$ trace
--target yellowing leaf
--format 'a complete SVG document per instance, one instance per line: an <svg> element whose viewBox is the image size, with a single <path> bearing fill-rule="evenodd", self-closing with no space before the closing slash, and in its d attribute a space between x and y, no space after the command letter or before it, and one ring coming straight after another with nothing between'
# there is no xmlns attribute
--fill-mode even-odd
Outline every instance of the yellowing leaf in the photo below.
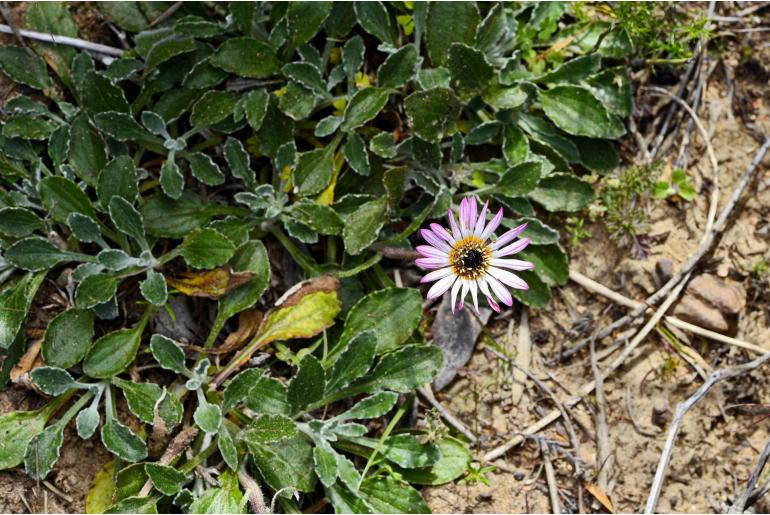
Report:
<svg viewBox="0 0 770 515"><path fill-rule="evenodd" d="M599 501L603 506L606 509L611 513L615 513L614 508L610 499L604 491L597 485L589 481L584 481L583 484L587 491Z"/></svg>
<svg viewBox="0 0 770 515"><path fill-rule="evenodd" d="M339 298L336 292L324 291L318 291L306 295L295 304L275 310L269 313L258 338L263 345L271 342L296 338L308 338L314 336L334 324L334 318L341 310Z"/></svg>
<svg viewBox="0 0 770 515"><path fill-rule="evenodd" d="M85 505L85 512L88 514L97 514L104 513L113 503L113 495L115 491L115 485L113 481L115 460L111 460L104 465L94 478L86 498Z"/></svg>
<svg viewBox="0 0 770 515"><path fill-rule="evenodd" d="M186 273L179 277L167 277L167 283L171 286L187 296L202 297L213 299L218 299L226 294L230 291L247 282L252 278L254 274L250 272L233 272L228 265L216 269L199 272Z"/></svg>

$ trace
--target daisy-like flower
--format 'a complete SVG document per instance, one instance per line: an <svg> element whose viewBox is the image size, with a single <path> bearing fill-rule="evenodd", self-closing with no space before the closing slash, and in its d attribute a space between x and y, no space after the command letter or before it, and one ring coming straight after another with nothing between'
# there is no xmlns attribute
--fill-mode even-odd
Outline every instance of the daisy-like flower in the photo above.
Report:
<svg viewBox="0 0 770 515"><path fill-rule="evenodd" d="M530 242L529 238L516 239L527 227L526 223L510 230L493 240L489 241L503 218L503 208L487 223L486 218L488 202L483 205L481 212L477 213L478 204L475 197L466 197L461 201L458 215L459 225L450 207L448 215L451 231L436 223L430 224L430 229L421 229L422 236L429 245L419 245L416 249L423 257L416 260L416 264L423 268L434 270L423 277L421 283L436 282L428 291L428 299L438 298L451 288L451 301L453 313L459 297L458 309L462 309L466 296L470 291L474 306L478 312L478 290L482 293L493 310L499 312L500 308L493 295L505 305L512 306L513 299L507 287L523 290L529 289L527 283L509 270L520 271L534 269L534 263L506 258L523 250Z"/></svg>

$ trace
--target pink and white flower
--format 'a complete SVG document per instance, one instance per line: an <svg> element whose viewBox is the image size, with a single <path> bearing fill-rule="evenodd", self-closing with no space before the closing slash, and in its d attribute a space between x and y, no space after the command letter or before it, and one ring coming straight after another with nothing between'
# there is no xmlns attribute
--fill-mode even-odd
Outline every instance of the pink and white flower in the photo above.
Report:
<svg viewBox="0 0 770 515"><path fill-rule="evenodd" d="M491 237L502 221L503 208L487 223L488 202L477 212L478 205L476 197L466 197L461 201L458 215L459 225L451 208L448 213L450 230L436 223L430 224L430 229L421 229L421 233L428 245L419 245L416 249L423 257L416 260L417 266L433 270L423 277L422 283L434 282L427 294L428 299L438 298L450 289L453 313L459 297L458 309L462 309L466 296L470 291L474 306L478 312L478 290L484 295L491 308L498 312L500 308L493 295L505 305L512 306L513 298L507 287L524 290L529 288L525 281L510 271L533 270L534 264L530 262L506 258L523 250L530 242L530 238L518 238L527 227L526 223L510 230L490 242Z"/></svg>

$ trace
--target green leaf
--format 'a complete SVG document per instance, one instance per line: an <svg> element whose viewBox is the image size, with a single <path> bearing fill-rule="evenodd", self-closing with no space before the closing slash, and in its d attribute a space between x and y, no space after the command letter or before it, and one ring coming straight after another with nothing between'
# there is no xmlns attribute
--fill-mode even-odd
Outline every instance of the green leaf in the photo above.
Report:
<svg viewBox="0 0 770 515"><path fill-rule="evenodd" d="M343 69L349 81L354 81L356 73L357 73L363 63L364 59L365 49L362 37L355 35L346 42L342 50L342 61Z"/></svg>
<svg viewBox="0 0 770 515"><path fill-rule="evenodd" d="M74 22L67 6L54 2L49 3L31 4L25 13L24 20L26 28L49 34L54 34L72 37L78 37L78 27ZM75 48L43 42L28 41L30 45L41 55L45 56L49 65L60 78L66 87L72 89L72 82L70 66L76 53Z"/></svg>
<svg viewBox="0 0 770 515"><path fill-rule="evenodd" d="M103 208L107 209L113 197L119 197L131 203L135 201L138 196L138 189L136 169L130 156L119 156L108 163L99 173L98 180L96 187L97 195ZM95 214L90 216L95 219Z"/></svg>
<svg viewBox="0 0 770 515"><path fill-rule="evenodd" d="M424 468L398 470L401 477L410 483L424 485L439 485L455 480L466 472L471 456L466 444L452 437L444 437L436 443L440 456L438 460L432 466Z"/></svg>
<svg viewBox="0 0 770 515"><path fill-rule="evenodd" d="M215 434L218 432L223 420L221 409L218 405L209 403L205 401L202 396L199 396L199 405L198 406L194 413L194 422L205 432L211 434ZM205 402L200 402L202 399Z"/></svg>
<svg viewBox="0 0 770 515"><path fill-rule="evenodd" d="M165 305L168 299L168 293L165 278L162 273L152 270L147 272L146 279L139 284L141 293L145 299L155 306L161 306Z"/></svg>
<svg viewBox="0 0 770 515"><path fill-rule="evenodd" d="M118 280L114 275L108 274L99 273L86 277L79 285L75 294L76 305L80 309L90 309L97 305L110 301L116 295L118 284Z"/></svg>
<svg viewBox="0 0 770 515"><path fill-rule="evenodd" d="M49 365L66 369L75 365L83 359L91 345L94 334L94 319L91 311L78 309L69 309L58 314L48 325L45 332L41 350L44 362Z"/></svg>
<svg viewBox="0 0 770 515"><path fill-rule="evenodd" d="M335 417L336 420L340 421L356 419L369 419L383 416L389 412L395 405L398 399L398 394L391 392L381 392L364 399L360 401L347 411Z"/></svg>
<svg viewBox="0 0 770 515"><path fill-rule="evenodd" d="M523 196L529 193L537 186L541 176L541 170L542 166L540 162L526 161L518 164L506 170L501 176L497 183L493 186L493 190L498 193L508 196Z"/></svg>
<svg viewBox="0 0 770 515"><path fill-rule="evenodd" d="M144 221L141 214L133 207L132 203L121 197L117 196L113 196L109 202L109 212L110 218L117 229L137 241L143 248L147 249L148 247L145 236Z"/></svg>
<svg viewBox="0 0 770 515"><path fill-rule="evenodd" d="M244 440L247 446L254 462L268 486L274 491L278 491L284 488L291 487L301 492L311 492L315 491L316 477L314 472L313 453L313 447L303 435L298 434L292 437L266 443L256 441ZM281 495L289 496L288 492Z"/></svg>
<svg viewBox="0 0 770 515"><path fill-rule="evenodd" d="M203 94L197 102L193 106L190 121L194 127L209 127L225 119L233 113L237 100L234 94L226 91L210 90Z"/></svg>
<svg viewBox="0 0 770 515"><path fill-rule="evenodd" d="M86 112L93 117L98 113L109 111L115 111L125 113L130 113L130 107L122 89L113 83L108 77L94 70L90 70L86 74L82 81L77 82L81 102Z"/></svg>
<svg viewBox="0 0 770 515"><path fill-rule="evenodd" d="M313 111L317 103L317 98L309 89L294 81L290 81L284 90L283 94L279 100L279 108L293 120L300 121L308 117Z"/></svg>
<svg viewBox="0 0 770 515"><path fill-rule="evenodd" d="M246 506L248 499L240 490L237 475L233 472L229 470L224 470L219 478L220 487L208 489L190 505L188 509L189 513L206 514L234 514L247 513Z"/></svg>
<svg viewBox="0 0 770 515"><path fill-rule="evenodd" d="M319 360L311 354L307 354L301 361L297 373L289 383L287 391L287 399L295 413L299 412L310 404L319 400L323 397L326 383L325 378L325 371Z"/></svg>
<svg viewBox="0 0 770 515"><path fill-rule="evenodd" d="M360 205L357 210L350 214L345 221L343 232L343 239L346 252L351 255L356 255L362 252L377 240L380 230L386 221L387 201L384 197Z"/></svg>
<svg viewBox="0 0 770 515"><path fill-rule="evenodd" d="M2 128L2 135L8 138L19 138L33 140L47 140L57 127L54 123L44 119L31 116L27 114L15 114L6 118Z"/></svg>
<svg viewBox="0 0 770 515"><path fill-rule="evenodd" d="M238 470L239 463L238 456L238 450L228 428L226 423L220 427L218 435L218 448L223 459L230 469L234 471Z"/></svg>
<svg viewBox="0 0 770 515"><path fill-rule="evenodd" d="M39 387L42 392L51 396L60 396L68 390L79 386L68 372L62 368L50 367L45 366L34 369L30 372L30 376L35 385Z"/></svg>
<svg viewBox="0 0 770 515"><path fill-rule="evenodd" d="M185 363L186 360L184 352L174 341L160 334L155 334L151 336L150 344L150 348L153 355L156 360L163 368L183 375L187 370Z"/></svg>
<svg viewBox="0 0 770 515"><path fill-rule="evenodd" d="M631 90L626 69L622 65L602 71L591 77L587 81L594 95L606 106L608 110L614 114L625 118L631 114L632 106L632 99Z"/></svg>
<svg viewBox="0 0 770 515"><path fill-rule="evenodd" d="M42 179L37 187L44 206L55 220L62 223L66 223L69 214L75 212L96 219L96 213L89 198L75 183L64 177L53 176Z"/></svg>
<svg viewBox="0 0 770 515"><path fill-rule="evenodd" d="M402 47L397 51L390 55L379 68L377 72L377 85L383 88L394 88L401 87L413 78L418 66L419 55L414 44L410 43Z"/></svg>
<svg viewBox="0 0 770 515"><path fill-rule="evenodd" d="M227 39L209 59L210 63L229 72L240 76L260 79L268 77L280 71L281 64L276 55L274 49L265 43L249 37Z"/></svg>
<svg viewBox="0 0 770 515"><path fill-rule="evenodd" d="M577 83L582 80L595 73L601 68L601 56L595 53L588 55L580 56L564 63L559 66L552 71L538 78L536 82L549 83Z"/></svg>
<svg viewBox="0 0 770 515"><path fill-rule="evenodd" d="M15 207L0 208L0 233L17 238L25 237L36 231L42 231L45 227L43 221L35 214L31 211L25 208Z"/></svg>
<svg viewBox="0 0 770 515"><path fill-rule="evenodd" d="M371 373L350 385L345 391L352 392L371 393L384 390L391 390L401 393L405 393L432 381L440 368L443 361L443 355L440 348L415 345L406 345L400 349L384 356Z"/></svg>
<svg viewBox="0 0 770 515"><path fill-rule="evenodd" d="M47 428L42 432L34 437L27 446L24 457L25 471L27 475L34 479L40 480L44 479L53 468L58 460L60 451L63 441L63 433L65 426L58 423Z"/></svg>
<svg viewBox="0 0 770 515"><path fill-rule="evenodd" d="M13 346L19 332L26 319L29 310L37 291L45 278L45 273L34 274L28 273L13 284L6 287L0 293L0 350L5 351ZM8 258L6 251L6 259Z"/></svg>
<svg viewBox="0 0 770 515"><path fill-rule="evenodd" d="M314 135L317 137L324 137L329 136L336 132L342 122L343 118L341 116L337 116L331 115L319 121L316 125L314 131Z"/></svg>
<svg viewBox="0 0 770 515"><path fill-rule="evenodd" d="M340 350L357 336L365 331L371 330L376 337L377 342L376 351L380 354L396 349L407 340L417 327L422 317L422 297L417 289L405 288L389 288L368 294L356 303L350 310L346 319L344 329L338 344Z"/></svg>
<svg viewBox="0 0 770 515"><path fill-rule="evenodd" d="M585 167L592 171L602 174L607 174L616 168L620 163L620 157L613 143L609 141L605 140L576 137L572 139L576 144L580 153L580 160Z"/></svg>
<svg viewBox="0 0 770 515"><path fill-rule="evenodd" d="M260 298L267 287L270 277L270 267L266 249L260 240L251 240L239 247L230 261L230 265L234 272L249 272L254 274L253 278L246 283L236 288L228 293L218 301L217 316L213 324L209 338L211 342L216 338L227 320L233 316L253 306Z"/></svg>
<svg viewBox="0 0 770 515"><path fill-rule="evenodd" d="M262 88L257 90L253 90L242 96L235 108L234 112L236 119L240 119L241 115L245 117L248 123L255 131L259 130L266 115L269 102L269 94Z"/></svg>
<svg viewBox="0 0 770 515"><path fill-rule="evenodd" d="M368 153L366 149L366 144L362 137L357 132L350 132L347 137L347 140L343 150L345 159L353 170L360 175L367 176L370 174L371 170Z"/></svg>
<svg viewBox="0 0 770 515"><path fill-rule="evenodd" d="M327 147L306 152L300 153L293 176L294 184L298 194L305 196L318 194L328 186L334 174L334 149L331 145Z"/></svg>
<svg viewBox="0 0 770 515"><path fill-rule="evenodd" d="M176 56L196 51L195 40L189 37L173 35L173 36L161 40L155 43L150 49L145 58L145 76L147 76L161 64Z"/></svg>
<svg viewBox="0 0 770 515"><path fill-rule="evenodd" d="M151 480L156 489L165 495L176 495L188 481L187 476L181 472L170 466L157 463L148 463L143 466L146 473Z"/></svg>
<svg viewBox="0 0 770 515"><path fill-rule="evenodd" d="M594 200L594 191L590 185L571 175L563 174L555 174L542 179L537 188L530 193L529 197L545 207L550 212L564 211L573 212L583 209Z"/></svg>
<svg viewBox="0 0 770 515"><path fill-rule="evenodd" d="M426 21L425 35L428 54L434 67L443 65L446 63L451 45L456 42L470 45L474 43L477 27L480 21L480 16L475 2L436 2L429 5Z"/></svg>
<svg viewBox="0 0 770 515"><path fill-rule="evenodd" d="M112 111L106 111L97 114L94 118L94 124L98 130L106 134L119 141L155 142L155 140L130 114L122 112Z"/></svg>
<svg viewBox="0 0 770 515"><path fill-rule="evenodd" d="M81 410L76 419L76 427L78 435L81 439L88 439L92 437L98 426L100 421L100 417L98 407L98 403L94 402L87 408Z"/></svg>
<svg viewBox="0 0 770 515"><path fill-rule="evenodd" d="M143 422L149 424L153 424L155 417L155 406L162 396L163 392L162 388L153 383L138 383L115 377L111 382L121 389L125 397L131 412Z"/></svg>
<svg viewBox="0 0 770 515"><path fill-rule="evenodd" d="M222 409L225 413L243 401L255 385L264 374L264 370L259 368L252 368L243 371L234 376L226 385L223 394L223 398Z"/></svg>
<svg viewBox="0 0 770 515"><path fill-rule="evenodd" d="M560 128L570 134L598 138L618 138L625 134L625 127L619 118L609 113L602 103L586 88L573 85L560 85L545 91L540 91L539 95L543 109L548 117Z"/></svg>
<svg viewBox="0 0 770 515"><path fill-rule="evenodd" d="M122 459L129 462L137 462L143 460L148 454L147 448L144 441L132 432L131 429L114 419L111 419L106 421L101 430L101 438L104 445L108 450Z"/></svg>
<svg viewBox="0 0 770 515"><path fill-rule="evenodd" d="M387 103L389 97L390 91L384 88L379 88L371 87L362 89L356 92L347 105L344 115L344 119L341 126L341 130L346 131L350 131L362 125L375 118L377 115Z"/></svg>
<svg viewBox="0 0 770 515"><path fill-rule="evenodd" d="M511 87L503 87L494 85L490 85L483 94L482 97L485 102L497 110L515 109L521 106L528 100L529 96L524 90L517 86Z"/></svg>
<svg viewBox="0 0 770 515"><path fill-rule="evenodd" d="M436 463L440 458L440 451L434 445L421 443L417 436L407 433L403 433L385 438L382 448L382 453L389 460L404 468L412 469L428 467Z"/></svg>
<svg viewBox="0 0 770 515"><path fill-rule="evenodd" d="M264 344L279 340L285 340L297 338L308 338L314 336L332 325L335 317L340 311L340 302L336 291L315 291L304 296L295 304L272 310L267 314L257 337Z"/></svg>
<svg viewBox="0 0 770 515"><path fill-rule="evenodd" d="M455 121L460 111L461 105L455 94L449 89L441 87L413 93L404 100L404 109L415 134L425 141L432 142L440 142L445 136L452 135L456 130Z"/></svg>
<svg viewBox="0 0 770 515"><path fill-rule="evenodd" d="M256 180L254 171L250 167L250 158L248 153L245 149L240 141L234 138L229 137L223 146L223 151L225 159L233 176L241 179L248 190L253 190L256 186Z"/></svg>
<svg viewBox="0 0 770 515"><path fill-rule="evenodd" d="M89 217L78 213L70 213L67 219L67 222L72 232L72 235L82 243L98 243L103 246L107 246L102 236L101 229L96 221Z"/></svg>
<svg viewBox="0 0 770 515"><path fill-rule="evenodd" d="M149 318L145 315L133 328L120 329L107 334L96 340L86 356L83 366L84 373L92 378L105 379L110 378L124 371L134 360L141 341L142 334Z"/></svg>
<svg viewBox="0 0 770 515"><path fill-rule="evenodd" d="M0 471L18 466L24 459L26 447L30 441L44 430L46 422L61 403L55 400L37 411L13 411L0 415L0 439L2 443L0 455Z"/></svg>
<svg viewBox="0 0 770 515"><path fill-rule="evenodd" d="M69 163L73 168L77 176L91 186L96 185L97 178L107 161L105 149L106 145L102 139L91 126L85 113L81 113L74 118L70 126L69 138L70 140L68 157Z"/></svg>
<svg viewBox="0 0 770 515"><path fill-rule="evenodd" d="M289 415L291 412L291 408L288 402L286 388L281 382L274 378L263 376L258 379L249 391L245 401L246 406L254 412L259 413L281 415Z"/></svg>
<svg viewBox="0 0 770 515"><path fill-rule="evenodd" d="M430 509L419 492L404 481L400 481L391 476L384 475L376 477L367 477L360 486L359 494L366 503L373 508L376 513L391 514L414 514L431 513Z"/></svg>
<svg viewBox="0 0 770 515"><path fill-rule="evenodd" d="M308 199L303 199L292 204L288 212L294 219L311 228L320 234L325 235L338 235L342 229L343 225L343 221L340 217L331 207L322 205Z"/></svg>
<svg viewBox="0 0 770 515"><path fill-rule="evenodd" d="M328 497L336 513L367 514L375 513L374 509L368 505L358 493L351 492L352 487L347 487L339 483L335 483L325 489Z"/></svg>
<svg viewBox="0 0 770 515"><path fill-rule="evenodd" d="M191 154L187 154L186 158L190 164L190 168L193 175L199 180L205 184L211 186L215 186L224 183L225 178L218 166L208 155L199 152Z"/></svg>
<svg viewBox="0 0 770 515"><path fill-rule="evenodd" d="M313 91L317 95L324 97L328 97L327 85L321 75L321 71L315 65L308 62L291 62L283 66L282 71L285 76L290 79Z"/></svg>
<svg viewBox="0 0 770 515"><path fill-rule="evenodd" d="M21 269L32 271L48 270L60 263L70 261L77 261L85 256L67 251L60 250L48 241L42 238L34 237L29 237L16 242L7 249L4 256L5 260Z"/></svg>
<svg viewBox="0 0 770 515"><path fill-rule="evenodd" d="M213 216L220 214L231 213L232 208L214 203L203 203L199 196L190 192L185 192L177 199L173 199L161 194L152 195L142 206L141 212L145 221L145 228L147 233L153 236L172 238L182 238L194 230L207 223Z"/></svg>
<svg viewBox="0 0 770 515"><path fill-rule="evenodd" d="M535 272L539 278L549 286L565 285L569 278L569 264L567 256L559 244L552 244L550 245L531 245L519 253L517 258L535 263Z"/></svg>
<svg viewBox="0 0 770 515"><path fill-rule="evenodd" d="M223 265L234 255L235 247L226 237L214 229L208 228L197 229L188 235L184 240L182 244L182 256L190 267L197 269L209 269Z"/></svg>
<svg viewBox="0 0 770 515"><path fill-rule="evenodd" d="M291 438L298 434L298 430L294 421L287 417L280 415L261 415L240 432L239 438L250 447L261 444L268 443Z"/></svg>
<svg viewBox="0 0 770 515"><path fill-rule="evenodd" d="M288 38L287 49L292 50L309 41L313 38L321 27L331 11L332 6L332 2L328 1L319 2L301 1L289 3L286 10L287 32Z"/></svg>
<svg viewBox="0 0 770 515"><path fill-rule="evenodd" d="M174 161L171 156L162 164L160 172L160 183L164 193L174 199L178 199L182 194L185 183L184 177L175 161Z"/></svg>
<svg viewBox="0 0 770 515"><path fill-rule="evenodd" d="M371 367L374 361L377 345L377 333L373 331L363 331L355 335L347 341L346 346L327 374L326 389L326 394L330 394L343 388L366 373Z"/></svg>
<svg viewBox="0 0 770 515"><path fill-rule="evenodd" d="M316 446L313 450L313 458L316 474L319 478L325 487L331 486L337 480L337 459L336 454L333 450L324 448L320 446Z"/></svg>
<svg viewBox="0 0 770 515"><path fill-rule="evenodd" d="M47 72L47 68L45 62L30 49L13 46L7 46L0 49L0 69L6 75L14 81L31 87L37 89L44 90L51 86L51 82Z"/></svg>
<svg viewBox="0 0 770 515"><path fill-rule="evenodd" d="M384 3L378 0L373 1L358 1L354 2L354 7L356 18L359 24L364 30L378 39L389 43L393 45L397 44L399 33L395 20L390 15Z"/></svg>
<svg viewBox="0 0 770 515"><path fill-rule="evenodd" d="M105 512L107 514L158 514L157 502L159 500L157 496L147 496L143 497L131 496L123 499L109 507Z"/></svg>
<svg viewBox="0 0 770 515"><path fill-rule="evenodd" d="M454 43L450 46L447 63L450 74L452 87L465 96L471 96L482 91L488 86L494 75L494 70L482 52L464 43Z"/></svg>

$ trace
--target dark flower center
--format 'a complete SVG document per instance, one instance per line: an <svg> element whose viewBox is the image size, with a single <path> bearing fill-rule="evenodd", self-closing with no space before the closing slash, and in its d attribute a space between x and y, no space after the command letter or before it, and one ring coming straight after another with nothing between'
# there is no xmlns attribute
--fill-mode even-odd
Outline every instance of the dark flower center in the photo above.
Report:
<svg viewBox="0 0 770 515"><path fill-rule="evenodd" d="M455 243L454 247L450 253L449 260L455 274L465 279L473 280L477 279L485 274L489 263L491 251L485 242L474 236L469 236Z"/></svg>
<svg viewBox="0 0 770 515"><path fill-rule="evenodd" d="M474 270L480 268L484 263L484 257L481 251L474 248L472 248L467 250L461 258L462 262L464 268Z"/></svg>

